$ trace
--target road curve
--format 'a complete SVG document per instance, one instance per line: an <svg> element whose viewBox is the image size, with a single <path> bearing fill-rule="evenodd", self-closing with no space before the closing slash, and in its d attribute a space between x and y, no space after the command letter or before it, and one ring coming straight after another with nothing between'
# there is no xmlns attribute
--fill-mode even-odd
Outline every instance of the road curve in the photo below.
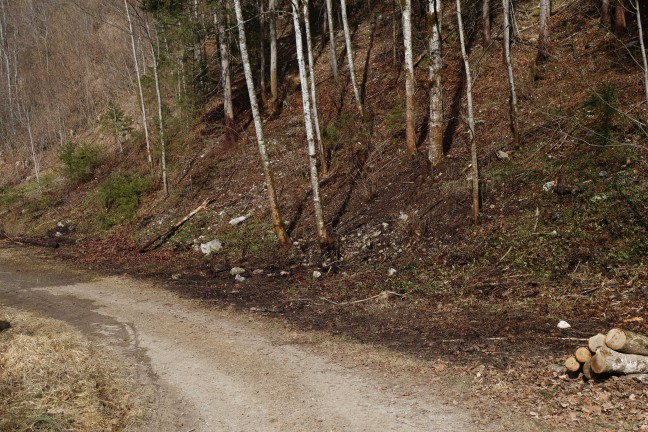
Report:
<svg viewBox="0 0 648 432"><path fill-rule="evenodd" d="M160 432L239 431L463 431L478 430L467 412L444 400L439 391L426 384L392 373L387 376L339 361L339 355L349 344L332 341L325 342L330 354L300 341L296 333L264 318L218 309L209 309L148 284L125 277L101 277L62 269L60 265L30 257L22 250L0 245L0 302L6 305L39 312L72 324L97 342L120 352L128 362L142 372L138 378L143 388L149 388L150 422L139 430Z"/></svg>

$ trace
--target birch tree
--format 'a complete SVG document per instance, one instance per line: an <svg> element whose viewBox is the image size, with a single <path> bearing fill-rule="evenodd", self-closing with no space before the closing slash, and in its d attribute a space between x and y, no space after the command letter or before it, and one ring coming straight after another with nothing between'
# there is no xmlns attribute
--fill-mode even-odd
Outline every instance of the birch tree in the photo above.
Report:
<svg viewBox="0 0 648 432"><path fill-rule="evenodd" d="M329 33L329 54L332 73L337 84L339 81L337 62L337 56L335 42L335 32L333 18L333 11L332 0L326 0L326 9L327 21Z"/></svg>
<svg viewBox="0 0 648 432"><path fill-rule="evenodd" d="M473 85L468 55L467 54L463 24L461 13L461 0L456 0L456 10L462 57L464 64L466 83L467 111L467 121L469 130L469 134L472 169L472 187L473 209L473 220L476 225L479 221L480 202L479 199L479 175L477 153L475 138L475 126L473 108L473 104L472 89Z"/></svg>
<svg viewBox="0 0 648 432"><path fill-rule="evenodd" d="M518 119L518 104L516 92L512 65L510 49L510 0L502 0L503 6L503 22L504 44L504 54L507 70L510 93L509 98L509 108L510 128L512 133L514 146L516 148L520 146L520 137Z"/></svg>
<svg viewBox="0 0 648 432"><path fill-rule="evenodd" d="M253 118L259 151L261 157L268 193L273 229L281 246L285 246L290 243L290 239L285 229L283 220L279 209L273 173L271 167L265 144L261 119L258 106L248 52L244 24L244 20L241 7L240 0L233 0L238 29L240 50L246 82Z"/></svg>
<svg viewBox="0 0 648 432"><path fill-rule="evenodd" d="M538 39L538 49L536 63L542 63L548 60L549 56L549 41L550 37L549 32L549 24L548 22L550 14L550 0L540 0L539 7L539 25L540 27Z"/></svg>
<svg viewBox="0 0 648 432"><path fill-rule="evenodd" d="M414 70L412 46L411 9L411 0L402 0L401 4L402 12L403 32L405 65L405 82L406 104L406 141L407 153L410 158L414 158L416 155L415 113L414 100Z"/></svg>
<svg viewBox="0 0 648 432"><path fill-rule="evenodd" d="M352 44L347 16L346 5L346 0L341 0L341 11L346 47L348 62L350 76L356 102L359 112L364 119L365 114L363 101L361 99L355 73L353 57L353 51Z"/></svg>
<svg viewBox="0 0 648 432"><path fill-rule="evenodd" d="M328 165L325 151L321 135L317 106L316 83L314 69L314 60L310 23L309 4L308 0L301 0L303 5L303 12L306 37L308 60L308 65L310 88L310 93L312 113L312 121L314 125L315 135L320 156L322 174L326 175L328 171Z"/></svg>
<svg viewBox="0 0 648 432"><path fill-rule="evenodd" d="M430 93L430 111L429 134L428 156L429 160L433 166L438 166L444 157L443 140L443 123L444 119L443 106L442 65L441 26L442 0L429 0L428 5L428 15L427 20L429 39L429 71Z"/></svg>
<svg viewBox="0 0 648 432"><path fill-rule="evenodd" d="M214 13L214 19L218 34L221 69L221 78L223 90L223 96L225 137L225 141L229 147L234 143L237 137L234 120L231 80L230 63L230 47L229 36L227 31L228 19L228 4L227 0L221 0L221 10Z"/></svg>
<svg viewBox="0 0 648 432"><path fill-rule="evenodd" d="M311 185L315 212L316 225L320 244L326 246L331 244L332 240L325 225L319 187L319 178L317 166L317 159L313 124L311 114L312 107L309 98L309 87L307 73L303 53L302 36L300 24L300 20L298 0L291 0L293 15L293 24L295 33L297 57L299 70L301 89L303 108L303 113L307 139Z"/></svg>
<svg viewBox="0 0 648 432"><path fill-rule="evenodd" d="M132 52L139 94L141 114L142 114L142 122L146 144L147 158L150 167L152 165L152 159L150 147L150 142L148 130L148 122L144 98L139 65L136 48L133 27L130 13L130 9L127 0L124 0L124 2L129 29L129 33L131 41Z"/></svg>
<svg viewBox="0 0 648 432"><path fill-rule="evenodd" d="M648 63L644 41L641 17L640 2L639 0L635 0L635 6L637 17L637 22L638 30L640 45L642 56L643 69L644 77L644 84L646 101L648 104Z"/></svg>
<svg viewBox="0 0 648 432"><path fill-rule="evenodd" d="M271 99L270 104L272 112L277 112L277 105L279 96L278 92L277 57L277 43L276 20L276 10L277 0L269 0L269 25L270 47L270 83Z"/></svg>

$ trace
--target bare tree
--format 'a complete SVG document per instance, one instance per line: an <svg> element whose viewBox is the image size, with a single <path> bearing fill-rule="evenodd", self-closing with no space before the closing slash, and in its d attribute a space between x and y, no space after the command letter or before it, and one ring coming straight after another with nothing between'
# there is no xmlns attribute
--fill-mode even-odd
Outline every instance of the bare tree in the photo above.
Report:
<svg viewBox="0 0 648 432"><path fill-rule="evenodd" d="M415 112L414 101L414 86L415 82L412 46L411 7L411 0L402 0L401 5L402 10L403 32L405 63L406 113L406 141L407 153L410 158L414 158L416 154Z"/></svg>
<svg viewBox="0 0 648 432"><path fill-rule="evenodd" d="M303 13L307 47L308 59L308 64L310 87L310 91L312 114L312 119L314 126L317 143L320 155L322 174L326 175L328 171L328 165L321 135L319 119L317 107L316 82L315 78L314 67L315 62L314 59L310 27L309 0L301 0L303 5Z"/></svg>
<svg viewBox="0 0 648 432"><path fill-rule="evenodd" d="M221 10L214 13L214 20L217 28L219 43L221 70L221 78L223 90L223 101L225 121L224 120L225 132L225 141L229 147L233 144L237 137L234 119L234 114L232 96L230 64L230 59L229 36L227 31L228 17L228 4L227 0L221 0Z"/></svg>
<svg viewBox="0 0 648 432"><path fill-rule="evenodd" d="M147 159L150 166L152 165L152 159L150 147L150 142L148 130L148 122L144 98L139 66L139 62L137 56L133 27L130 13L130 9L127 0L124 0L129 29L133 59L138 87L140 103L140 107L142 116L142 123L145 137L147 154Z"/></svg>
<svg viewBox="0 0 648 432"><path fill-rule="evenodd" d="M539 15L540 27L538 39L538 50L536 62L541 63L547 61L549 57L549 47L550 41L549 30L549 24L548 22L550 14L550 0L540 0L539 7Z"/></svg>
<svg viewBox="0 0 648 432"><path fill-rule="evenodd" d="M472 168L472 187L473 209L473 220L476 225L479 221L480 204L479 195L479 176L477 152L475 138L475 126L473 110L473 101L472 92L473 84L468 55L467 54L463 24L461 13L461 0L456 0L456 10L461 48L462 55L466 77L467 114L467 124L468 122Z"/></svg>
<svg viewBox="0 0 648 432"><path fill-rule="evenodd" d="M610 11L610 0L602 0L601 5L601 21L605 26L609 27L611 22Z"/></svg>
<svg viewBox="0 0 648 432"><path fill-rule="evenodd" d="M644 41L641 17L640 2L639 0L635 0L635 6L637 18L637 22L639 38L642 56L644 79L645 94L647 103L648 103L648 63Z"/></svg>
<svg viewBox="0 0 648 432"><path fill-rule="evenodd" d="M625 13L625 4L624 0L615 0L615 11L614 30L617 35L620 35L626 31L627 27Z"/></svg>
<svg viewBox="0 0 648 432"><path fill-rule="evenodd" d="M277 43L276 20L276 12L277 0L269 0L269 24L270 46L270 81L271 99L270 104L272 112L277 112L277 105L279 96L278 92L277 57Z"/></svg>
<svg viewBox="0 0 648 432"><path fill-rule="evenodd" d="M510 49L510 0L502 0L503 6L503 22L504 44L504 52L505 62L507 69L510 93L509 98L509 109L510 127L513 137L513 143L516 148L520 146L520 136L518 120L518 104L516 92L512 65Z"/></svg>
<svg viewBox="0 0 648 432"><path fill-rule="evenodd" d="M339 80L337 62L337 56L335 42L335 32L333 18L333 11L332 0L326 0L326 11L329 34L329 55L332 73L337 84Z"/></svg>
<svg viewBox="0 0 648 432"><path fill-rule="evenodd" d="M353 55L353 50L349 26L347 17L346 4L346 0L341 0L341 10L347 55L350 76L356 102L359 111L362 117L365 117L364 104L360 96L359 88L358 87L355 73Z"/></svg>
<svg viewBox="0 0 648 432"><path fill-rule="evenodd" d="M443 123L444 119L443 104L442 65L441 26L442 0L429 0L428 9L429 55L430 108L428 157L433 167L438 165L444 159L443 139Z"/></svg>
<svg viewBox="0 0 648 432"><path fill-rule="evenodd" d="M491 23L490 4L490 0L482 0L482 44L485 49L489 47L491 43Z"/></svg>
<svg viewBox="0 0 648 432"><path fill-rule="evenodd" d="M291 0L293 15L293 19L300 79L304 120L308 145L310 175L317 230L320 244L326 246L331 244L332 240L325 225L319 187L319 179L317 167L317 158L311 111L312 107L309 98L309 87L307 73L303 53L302 39L298 0Z"/></svg>
<svg viewBox="0 0 648 432"><path fill-rule="evenodd" d="M244 25L244 20L241 7L240 0L233 0L237 22L239 37L239 43L241 55L251 108L257 137L257 141L264 171L270 206L273 229L281 245L285 246L290 243L290 239L285 229L283 220L279 209L274 178L265 144L261 119L257 101L247 47Z"/></svg>

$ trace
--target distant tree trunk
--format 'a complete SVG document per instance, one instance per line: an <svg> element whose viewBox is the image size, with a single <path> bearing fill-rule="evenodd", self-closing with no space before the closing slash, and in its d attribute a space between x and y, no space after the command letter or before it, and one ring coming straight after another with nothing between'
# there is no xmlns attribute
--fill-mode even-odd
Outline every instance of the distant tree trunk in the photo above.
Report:
<svg viewBox="0 0 648 432"><path fill-rule="evenodd" d="M485 49L489 47L491 43L491 23L490 4L490 0L482 0L482 44Z"/></svg>
<svg viewBox="0 0 648 432"><path fill-rule="evenodd" d="M316 83L314 69L314 58L312 44L312 40L310 28L310 24L309 5L308 0L301 0L303 4L303 12L307 45L308 61L308 66L310 82L310 90L312 111L312 115L317 142L317 146L319 150L320 156L322 175L326 176L328 172L328 168L327 159L321 135L317 106Z"/></svg>
<svg viewBox="0 0 648 432"><path fill-rule="evenodd" d="M326 0L326 12L328 25L329 35L329 52L331 67L332 72L336 83L339 83L339 79L337 63L337 56L335 42L335 32L333 18L333 13L332 0Z"/></svg>
<svg viewBox="0 0 648 432"><path fill-rule="evenodd" d="M403 32L405 63L404 62L405 70L406 116L406 141L407 153L410 158L414 158L417 152L416 145L415 120L414 93L414 82L415 84L412 44L411 11L411 0L401 0L401 6L402 10Z"/></svg>
<svg viewBox="0 0 648 432"><path fill-rule="evenodd" d="M456 0L456 8L461 49L464 65L466 77L467 114L467 119L469 131L472 165L472 177L473 219L476 225L479 221L480 202L479 197L479 175L477 153L475 138L475 127L473 109L472 89L473 85L469 61L466 48L462 17L461 14L461 0Z"/></svg>
<svg viewBox="0 0 648 432"><path fill-rule="evenodd" d="M601 21L605 26L610 27L611 22L610 11L610 0L602 0L601 7Z"/></svg>
<svg viewBox="0 0 648 432"><path fill-rule="evenodd" d="M0 50L5 63L5 69L7 89L7 99L10 115L10 128L14 129L14 107L12 87L9 43L7 33L7 21L5 1L4 0L0 0Z"/></svg>
<svg viewBox="0 0 648 432"><path fill-rule="evenodd" d="M648 104L648 63L644 41L642 25L641 17L640 0L635 0L635 7L637 15L637 22L639 37L640 44L642 56L643 68L645 93L646 101Z"/></svg>
<svg viewBox="0 0 648 432"><path fill-rule="evenodd" d="M443 104L442 65L441 26L442 0L429 0L428 4L429 8L427 21L429 38L429 53L430 109L429 137L428 156L429 160L433 166L438 166L444 158L443 139L443 123L444 119Z"/></svg>
<svg viewBox="0 0 648 432"><path fill-rule="evenodd" d="M244 20L241 7L240 0L234 0L234 4L239 35L239 44L246 81L259 149L265 176L273 225L273 229L281 246L285 246L290 243L290 239L285 229L283 220L279 209L274 178L265 144L261 119L257 102L252 73L247 48L246 38L244 26Z"/></svg>
<svg viewBox="0 0 648 432"><path fill-rule="evenodd" d="M626 31L627 27L625 15L625 4L624 0L615 0L615 15L614 30L617 35L620 35Z"/></svg>
<svg viewBox="0 0 648 432"><path fill-rule="evenodd" d="M267 104L266 66L265 43L265 25L266 19L264 5L264 0L257 0L257 4L259 12L259 34L260 32L259 44L260 72L259 70L260 78L260 83L261 97L263 104Z"/></svg>
<svg viewBox="0 0 648 432"><path fill-rule="evenodd" d="M542 63L548 60L549 56L549 45L550 43L549 26L548 22L550 14L550 0L540 0L540 8L539 13L540 27L538 39L538 50L536 62L538 63Z"/></svg>
<svg viewBox="0 0 648 432"><path fill-rule="evenodd" d="M125 8L129 26L129 31L131 42L132 52L136 75L139 93L141 114L142 114L142 120L146 145L147 159L150 167L152 164L152 159L150 147L150 141L148 129L148 123L143 92L141 78L134 37L133 29L128 2L124 0Z"/></svg>
<svg viewBox="0 0 648 432"><path fill-rule="evenodd" d="M226 145L230 147L234 144L237 138L237 134L234 119L230 66L230 57L229 36L226 29L228 24L227 16L228 6L227 0L221 0L221 17L219 18L217 13L214 14L214 18L218 32L221 67L221 78L223 89L225 140Z"/></svg>
<svg viewBox="0 0 648 432"><path fill-rule="evenodd" d="M328 233L324 220L319 188L319 179L317 167L317 159L311 114L311 104L309 100L309 87L305 63L303 55L302 37L300 25L298 0L291 0L293 12L293 23L296 41L296 47L300 78L303 107L303 111L308 147L311 184L319 242L323 246L327 246L331 244L332 240Z"/></svg>
<svg viewBox="0 0 648 432"><path fill-rule="evenodd" d="M353 51L346 9L346 0L341 0L341 11L346 47L348 62L350 76L356 102L359 112L364 119L365 114L363 101L361 100L356 78L353 60Z"/></svg>
<svg viewBox="0 0 648 432"><path fill-rule="evenodd" d="M512 134L514 147L517 148L520 146L520 137L518 119L518 105L514 79L510 49L510 0L502 0L503 6L503 22L504 44L504 49L505 61L507 69L510 93L509 98L509 109L510 127Z"/></svg>
<svg viewBox="0 0 648 432"><path fill-rule="evenodd" d="M271 95L270 108L273 113L277 112L278 108L277 105L279 96L278 93L277 57L277 44L276 21L276 4L277 0L269 0L269 22L270 44L270 87Z"/></svg>
<svg viewBox="0 0 648 432"><path fill-rule="evenodd" d="M154 23L153 27L156 39L156 44L154 44L148 21L146 21L146 29L149 40L153 63L154 78L157 102L159 134L161 167L163 190L165 196L169 196L166 148L162 100L158 74L159 70L160 44L157 35L157 31Z"/></svg>
<svg viewBox="0 0 648 432"><path fill-rule="evenodd" d="M32 133L30 114L26 108L25 113L27 124L28 133L30 141L30 146L32 159L34 167L34 171L39 189L40 187L40 164L37 157L36 152L33 134Z"/></svg>

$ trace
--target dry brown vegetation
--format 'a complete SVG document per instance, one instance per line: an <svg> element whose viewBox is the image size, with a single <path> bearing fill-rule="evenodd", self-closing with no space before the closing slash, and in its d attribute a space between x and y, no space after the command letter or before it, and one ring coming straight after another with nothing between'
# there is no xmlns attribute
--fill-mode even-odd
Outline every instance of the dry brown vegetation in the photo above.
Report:
<svg viewBox="0 0 648 432"><path fill-rule="evenodd" d="M132 396L132 384L116 360L94 346L77 331L60 321L2 306L0 310L0 318L8 320L13 327L0 333L0 431L61 431L65 430L84 431L114 431L121 430L138 415Z"/></svg>

